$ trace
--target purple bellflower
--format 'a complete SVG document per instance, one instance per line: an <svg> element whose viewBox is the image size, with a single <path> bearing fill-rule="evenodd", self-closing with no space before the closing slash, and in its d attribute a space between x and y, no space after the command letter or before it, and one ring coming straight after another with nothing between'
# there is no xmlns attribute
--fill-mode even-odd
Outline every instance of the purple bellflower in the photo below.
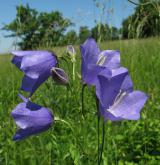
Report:
<svg viewBox="0 0 160 165"><path fill-rule="evenodd" d="M98 76L98 80L99 80L96 86L96 94L99 100L100 104L100 113L104 118L105 121L108 120L114 121L125 120L125 119L130 120L138 120L140 117L140 112L142 108L147 100L147 98L146 94L140 91L134 91L133 88L133 84L131 79L126 68L120 67L120 68L109 71L106 69L101 72Z"/></svg>
<svg viewBox="0 0 160 165"><path fill-rule="evenodd" d="M22 81L21 90L25 91L26 92L30 92L30 96L34 93L37 88L46 80L48 79L48 78L51 74L51 68L56 66L57 62L56 56L51 52L47 51L12 51L12 53L14 56L12 60L12 64L13 63L25 74Z"/></svg>
<svg viewBox="0 0 160 165"><path fill-rule="evenodd" d="M53 122L53 116L52 114L47 108L43 107L40 106L31 102L27 99L21 95L19 93L20 98L24 101L23 102L17 105L11 113L12 117L14 118L15 122L18 127L18 129L14 136L13 135L13 140L17 141L25 138L32 135L40 133L49 129L51 125Z"/></svg>
<svg viewBox="0 0 160 165"><path fill-rule="evenodd" d="M97 75L103 70L106 68L113 69L119 68L120 66L120 55L119 51L112 50L108 50L100 51L100 50L97 45L96 41L92 38L89 38L80 46L82 59L81 70L83 83L85 83L89 85L95 85L98 79L97 80Z"/></svg>

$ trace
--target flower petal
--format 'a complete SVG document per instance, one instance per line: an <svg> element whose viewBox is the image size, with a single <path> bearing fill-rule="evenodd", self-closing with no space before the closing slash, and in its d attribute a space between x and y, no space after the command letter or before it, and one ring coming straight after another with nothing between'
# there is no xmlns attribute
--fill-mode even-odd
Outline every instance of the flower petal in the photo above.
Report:
<svg viewBox="0 0 160 165"><path fill-rule="evenodd" d="M125 120L123 119L132 120L138 120L140 117L140 112L142 108L147 100L147 98L146 94L140 91L134 91L130 93L129 93L122 99L120 103L115 106L114 106L107 110L109 112L116 118L118 118L118 120Z"/></svg>
<svg viewBox="0 0 160 165"><path fill-rule="evenodd" d="M30 96L32 96L32 95L39 86L46 80L47 80L50 75L50 71L47 70L47 71L40 75L39 77L35 78L30 77L26 75L24 76L22 81L21 90L25 91L26 92L30 92Z"/></svg>
<svg viewBox="0 0 160 165"><path fill-rule="evenodd" d="M105 70L101 72L98 76L98 80L99 80L96 86L96 94L99 99L99 100L103 107L107 108L108 109L113 103L121 88L123 82L125 78L128 74L128 70L126 68L120 67L120 68L113 70L112 71L112 75L108 74L105 73Z"/></svg>
<svg viewBox="0 0 160 165"><path fill-rule="evenodd" d="M25 103L27 102L22 102L24 103L21 103L17 106L15 108L12 112L11 114L14 119L16 123L19 128L13 138L15 140L20 140L29 136L32 135L39 133L48 129L51 125L53 121L53 116L52 114L47 108L43 107L40 106L31 102Z"/></svg>
<svg viewBox="0 0 160 165"><path fill-rule="evenodd" d="M37 50L33 51L35 50L30 51L26 51L16 50L14 51L11 52L11 53L16 56L21 56L21 57L29 55L29 56L32 55L30 56L35 55L45 55L43 54L47 55L51 55L52 53L48 51L42 50Z"/></svg>
<svg viewBox="0 0 160 165"><path fill-rule="evenodd" d="M111 69L115 69L120 67L120 53L119 51L111 50L105 50L101 52L99 56L99 60L102 59L104 59L102 65L103 66L107 67Z"/></svg>
<svg viewBox="0 0 160 165"><path fill-rule="evenodd" d="M91 64L96 64L96 63L98 59L98 55L100 54L100 50L97 45L96 41L92 38L89 38L84 42L85 43L80 46L81 54L83 57L85 61L86 65Z"/></svg>
<svg viewBox="0 0 160 165"><path fill-rule="evenodd" d="M37 53L32 55L26 56L23 57L21 64L21 70L28 76L33 78L37 78L39 75L43 73L47 70L49 70L56 65L57 61L55 57L51 54L53 53L49 53L47 52L43 53L41 52L42 53L38 54Z"/></svg>
<svg viewBox="0 0 160 165"><path fill-rule="evenodd" d="M99 109L100 110L100 114L104 119L104 121L110 120L113 121L118 121L122 119L118 117L116 117L111 113L104 107L100 104Z"/></svg>
<svg viewBox="0 0 160 165"><path fill-rule="evenodd" d="M32 95L37 88L46 80L47 80L50 75L51 75L50 71L52 67L56 66L57 62L57 60L55 56L52 52L46 51L13 51L12 54L16 55L14 56L12 61L19 69L25 73L24 77L22 82L21 89L27 92L31 92L30 96L31 95Z"/></svg>
<svg viewBox="0 0 160 165"><path fill-rule="evenodd" d="M131 79L130 75L127 75L124 80L121 87L122 93L123 91L126 92L132 92L133 90L133 83Z"/></svg>
<svg viewBox="0 0 160 165"><path fill-rule="evenodd" d="M84 82L89 85L96 85L98 80L98 77L97 77L100 72L104 70L104 67L101 67L97 65L90 64L89 66L88 64L88 68L82 72L82 74L83 82ZM107 68L106 70L109 72L109 71Z"/></svg>
<svg viewBox="0 0 160 165"><path fill-rule="evenodd" d="M23 57L15 56L14 56L11 62L16 65L16 67L20 69L21 65L21 62Z"/></svg>

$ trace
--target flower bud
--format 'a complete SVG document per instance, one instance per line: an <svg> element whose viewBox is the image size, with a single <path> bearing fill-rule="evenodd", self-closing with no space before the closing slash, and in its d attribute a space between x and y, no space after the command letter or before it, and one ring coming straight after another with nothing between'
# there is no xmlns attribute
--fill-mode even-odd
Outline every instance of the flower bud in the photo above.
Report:
<svg viewBox="0 0 160 165"><path fill-rule="evenodd" d="M67 85L69 83L68 76L64 71L63 69L55 67L54 66L51 70L51 74L53 79L57 84L62 85Z"/></svg>
<svg viewBox="0 0 160 165"><path fill-rule="evenodd" d="M73 46L72 45L68 45L67 48L67 50L66 50L71 59L72 62L75 62L76 60L76 52Z"/></svg>

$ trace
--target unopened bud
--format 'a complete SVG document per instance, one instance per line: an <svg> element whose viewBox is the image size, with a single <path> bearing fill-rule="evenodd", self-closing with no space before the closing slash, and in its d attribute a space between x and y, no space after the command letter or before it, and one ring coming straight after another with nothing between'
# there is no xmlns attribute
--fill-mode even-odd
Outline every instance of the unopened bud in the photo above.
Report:
<svg viewBox="0 0 160 165"><path fill-rule="evenodd" d="M51 70L51 74L53 79L57 84L62 85L67 85L69 83L68 76L64 71L63 69L55 67L54 66Z"/></svg>
<svg viewBox="0 0 160 165"><path fill-rule="evenodd" d="M67 53L68 53L70 57L72 62L75 62L76 61L75 57L76 59L76 52L73 46L72 45L68 45L67 48Z"/></svg>

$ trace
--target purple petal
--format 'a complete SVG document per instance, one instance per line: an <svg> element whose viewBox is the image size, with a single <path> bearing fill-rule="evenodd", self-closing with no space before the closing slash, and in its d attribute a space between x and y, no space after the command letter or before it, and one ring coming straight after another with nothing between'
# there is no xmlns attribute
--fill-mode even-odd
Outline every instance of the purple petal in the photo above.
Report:
<svg viewBox="0 0 160 165"><path fill-rule="evenodd" d="M119 51L111 50L105 50L101 52L98 59L97 63L103 66L107 67L111 69L115 69L120 67L120 53Z"/></svg>
<svg viewBox="0 0 160 165"><path fill-rule="evenodd" d="M25 73L22 83L21 88L22 90L32 93L29 95L32 95L37 88L46 80L47 80L50 75L51 75L50 71L52 67L56 66L57 62L57 60L55 56L52 52L46 51L13 51L12 54L16 55L14 56L12 61L19 69Z"/></svg>
<svg viewBox="0 0 160 165"><path fill-rule="evenodd" d="M104 121L110 120L113 121L118 121L122 119L118 117L116 117L105 108L100 104L99 109L100 110L100 114L104 119Z"/></svg>
<svg viewBox="0 0 160 165"><path fill-rule="evenodd" d="M47 70L49 70L57 64L57 60L56 59L51 53L45 52L46 53L35 54L27 56L24 56L21 63L21 70L28 76L33 78L37 78L39 76Z"/></svg>
<svg viewBox="0 0 160 165"><path fill-rule="evenodd" d="M95 40L91 38L88 38L84 43L84 44L80 46L81 53L82 59L81 69L82 77L84 83L88 83L89 82L85 79L89 79L91 78L87 76L90 76L90 72L96 72L97 74L97 68L98 68L99 71L99 68L97 67L96 67L96 63L98 59L98 55L100 52L100 51ZM94 75L93 73L92 77L94 77L98 74ZM96 68L95 68L91 67L94 65ZM90 70L92 70L91 68L93 68L93 71ZM90 67L89 66L90 64Z"/></svg>
<svg viewBox="0 0 160 165"><path fill-rule="evenodd" d="M89 82L89 85L95 85L93 82L94 82L96 82L97 76L103 69L107 67L107 68L112 69L116 69L120 67L120 55L119 51L110 50L106 50L101 52L97 45L96 41L94 39L90 38L88 38L83 45L80 46L82 59L81 70L83 82L88 84ZM94 72L93 73L95 74L92 74L92 79L94 79L93 81L92 83L90 73ZM89 70L89 66L94 66L95 68L91 67L93 68ZM98 67L95 66L97 65ZM102 67L101 69L99 68ZM99 73L97 72L100 71Z"/></svg>
<svg viewBox="0 0 160 165"><path fill-rule="evenodd" d="M82 59L81 64L81 72L83 83L87 83L87 80L86 82L85 78L87 75L88 70L87 67L87 63L86 65L85 60L83 56L82 57L81 61Z"/></svg>
<svg viewBox="0 0 160 165"><path fill-rule="evenodd" d="M146 94L140 91L136 91L129 93L124 96L118 103L114 105L109 109L107 111L111 113L116 119L117 117L117 120L125 120L123 119L132 120L138 120L140 117L140 112L142 108L147 100L147 98ZM110 120L112 120L111 118Z"/></svg>
<svg viewBox="0 0 160 165"><path fill-rule="evenodd" d="M51 125L53 121L53 116L51 112L46 108L30 102L26 103L24 102L17 105L11 114L14 119L16 123L19 128L13 138L13 140L20 140L27 137L44 131L48 129Z"/></svg>
<svg viewBox="0 0 160 165"><path fill-rule="evenodd" d="M103 107L108 108L112 105L121 88L123 82L125 78L128 74L128 70L125 68L122 67L114 70L112 70L112 76L111 74L107 74L106 75L105 70L100 73L100 75L98 75L98 80L99 80L97 84L96 85L96 94L99 99L99 100Z"/></svg>
<svg viewBox="0 0 160 165"><path fill-rule="evenodd" d="M98 48L96 43L94 39L90 38L88 39L87 39L85 43L82 45L81 46L81 52L82 58L81 71L83 83L85 83L89 85L95 85L97 83L98 79L98 77L97 77L100 72L106 68L102 66L102 67L96 64L97 60L98 60L98 56L100 52L99 48ZM107 71L108 73L108 70Z"/></svg>
<svg viewBox="0 0 160 165"><path fill-rule="evenodd" d="M82 77L84 82L89 85L96 85L98 80L98 77L97 77L100 72L104 70L104 68L96 65L91 65L93 64L87 66L89 67L83 72L82 73ZM109 69L106 68L106 72L109 73L110 73Z"/></svg>
<svg viewBox="0 0 160 165"><path fill-rule="evenodd" d="M40 76L36 78L32 78L26 75L24 76L22 81L21 90L25 91L26 92L30 92L30 96L34 93L37 88L45 81L47 80L50 75L51 75L50 70L47 70L47 71L40 75Z"/></svg>
<svg viewBox="0 0 160 165"><path fill-rule="evenodd" d="M124 91L128 93L133 91L133 83L130 76L128 75L127 75L124 80L121 87L121 90Z"/></svg>
<svg viewBox="0 0 160 165"><path fill-rule="evenodd" d="M91 64L96 64L97 60L98 60L98 56L100 53L100 51L95 40L92 38L88 38L80 47L81 53L81 55L84 59L84 61L86 65Z"/></svg>
<svg viewBox="0 0 160 165"><path fill-rule="evenodd" d="M16 67L20 69L21 66L21 62L23 57L18 56L14 56L11 62L16 65Z"/></svg>
<svg viewBox="0 0 160 165"><path fill-rule="evenodd" d="M31 51L23 51L19 50L21 51L17 50L19 51L16 50L14 51L11 52L11 53L16 56L22 56L20 57L31 55L31 56L34 55L42 55L43 57L44 53L46 55L50 55L48 56L52 55L52 53L48 51L42 50L37 50L33 51L35 50Z"/></svg>

